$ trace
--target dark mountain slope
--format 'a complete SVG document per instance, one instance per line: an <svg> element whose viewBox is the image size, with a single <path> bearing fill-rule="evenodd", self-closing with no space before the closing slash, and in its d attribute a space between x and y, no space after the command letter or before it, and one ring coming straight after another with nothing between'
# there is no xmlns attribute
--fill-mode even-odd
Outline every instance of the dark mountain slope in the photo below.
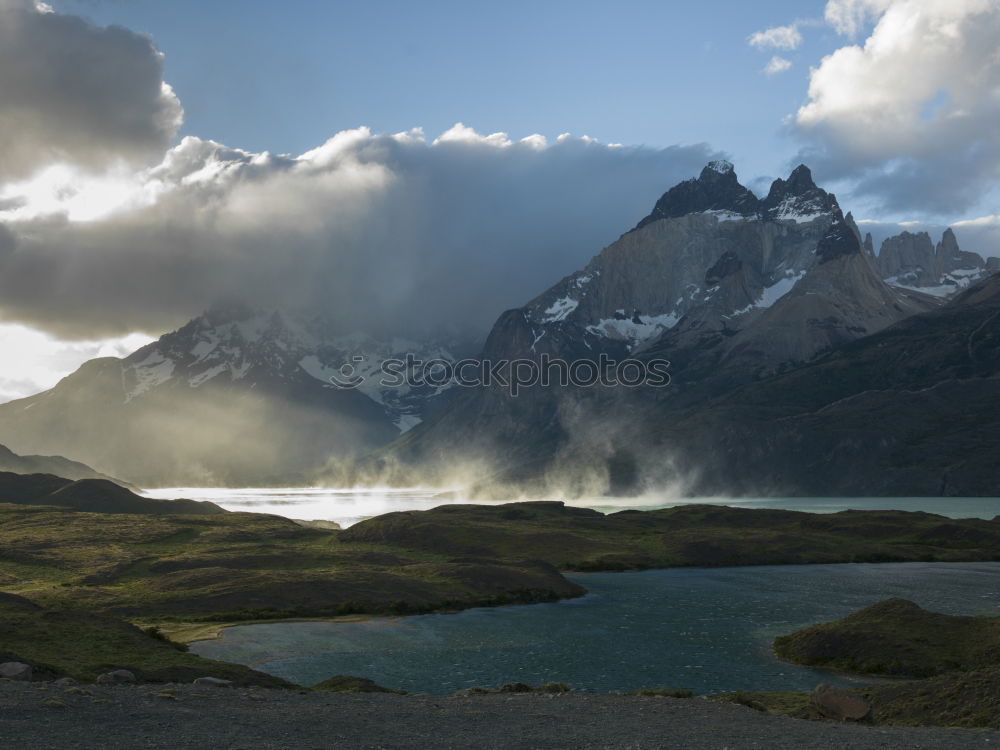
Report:
<svg viewBox="0 0 1000 750"><path fill-rule="evenodd" d="M998 495L1000 484L995 451L1000 442L1000 276L994 276L970 288L943 309L907 319L884 331L846 345L811 364L746 387L676 419L668 429L653 430L667 451L676 452L687 466L698 471L697 487L702 491L771 491L810 495Z"/></svg>

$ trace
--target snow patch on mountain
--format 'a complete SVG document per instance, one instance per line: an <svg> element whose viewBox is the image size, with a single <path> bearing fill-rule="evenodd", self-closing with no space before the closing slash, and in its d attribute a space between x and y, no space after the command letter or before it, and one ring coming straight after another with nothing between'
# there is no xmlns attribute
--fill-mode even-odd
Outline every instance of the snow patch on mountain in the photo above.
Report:
<svg viewBox="0 0 1000 750"><path fill-rule="evenodd" d="M728 174L734 171L734 165L730 162L726 160L715 160L708 163L707 168L722 175Z"/></svg>
<svg viewBox="0 0 1000 750"><path fill-rule="evenodd" d="M144 359L134 366L133 372L137 382L126 394L125 400L127 402L147 391L169 381L173 376L175 365L173 361L166 358L158 351L153 351Z"/></svg>
<svg viewBox="0 0 1000 750"><path fill-rule="evenodd" d="M782 221L791 221L797 223L806 223L829 214L827 208L820 200L804 201L794 196L785 199L773 210L772 219Z"/></svg>
<svg viewBox="0 0 1000 750"><path fill-rule="evenodd" d="M988 273L983 269L958 269L947 273L942 276L938 285L926 286L920 286L913 283L916 279L910 274L885 278L886 283L899 288L920 292L941 298L947 298L966 288L971 284L985 277Z"/></svg>
<svg viewBox="0 0 1000 750"><path fill-rule="evenodd" d="M747 215L725 210L705 210L701 215L712 216L719 222L745 221L749 218Z"/></svg>
<svg viewBox="0 0 1000 750"><path fill-rule="evenodd" d="M595 335L627 342L630 349L634 348L639 344L661 335L665 331L676 325L681 317L675 312L653 316L641 316L637 315L632 318L619 317L608 319L603 319L592 325L587 326L586 330Z"/></svg>
<svg viewBox="0 0 1000 750"><path fill-rule="evenodd" d="M769 286L763 288L761 295L756 301L739 310L734 311L730 316L739 316L758 309L765 309L770 307L792 290L798 281L806 275L806 269L798 272L787 271L786 275Z"/></svg>
<svg viewBox="0 0 1000 750"><path fill-rule="evenodd" d="M543 318L541 322L546 323L557 322L562 321L579 306L579 301L568 297L564 297L557 300L548 308L543 312L547 317Z"/></svg>

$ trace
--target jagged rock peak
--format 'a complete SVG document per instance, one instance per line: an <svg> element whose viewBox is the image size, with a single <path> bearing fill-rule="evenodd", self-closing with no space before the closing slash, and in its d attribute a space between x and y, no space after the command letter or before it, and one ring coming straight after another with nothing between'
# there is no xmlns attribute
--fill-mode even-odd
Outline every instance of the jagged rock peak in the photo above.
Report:
<svg viewBox="0 0 1000 750"><path fill-rule="evenodd" d="M733 179L736 178L734 165L730 162L726 160L715 160L708 163L703 169L699 179L705 179L707 172L709 175L713 172L722 175L732 175Z"/></svg>
<svg viewBox="0 0 1000 750"><path fill-rule="evenodd" d="M949 227L944 230L941 241L937 244L936 253L939 256L951 257L956 256L961 252L953 230Z"/></svg>
<svg viewBox="0 0 1000 750"><path fill-rule="evenodd" d="M862 253L862 246L860 240L838 209L835 214L834 222L830 226L827 232L817 245L816 252L819 263L822 264L843 256Z"/></svg>
<svg viewBox="0 0 1000 750"><path fill-rule="evenodd" d="M777 179L773 182L767 196L761 203L761 214L766 218L774 220L809 220L817 215L830 213L839 210L835 197L817 186L813 180L810 169L801 163L790 174L787 180Z"/></svg>
<svg viewBox="0 0 1000 750"><path fill-rule="evenodd" d="M711 162L703 168L698 178L686 180L668 190L657 202L651 214L642 220L634 229L639 229L657 220L713 211L725 212L745 216L756 216L759 201L752 192L739 183L734 167L729 161L717 160Z"/></svg>
<svg viewBox="0 0 1000 750"><path fill-rule="evenodd" d="M786 182L790 192L801 193L817 188L817 186L813 180L811 170L804 164L799 164L790 174Z"/></svg>

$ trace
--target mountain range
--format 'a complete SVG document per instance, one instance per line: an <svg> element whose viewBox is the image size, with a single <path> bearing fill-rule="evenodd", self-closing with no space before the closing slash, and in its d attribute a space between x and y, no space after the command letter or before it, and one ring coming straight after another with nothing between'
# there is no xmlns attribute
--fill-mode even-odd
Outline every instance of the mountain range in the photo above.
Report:
<svg viewBox="0 0 1000 750"><path fill-rule="evenodd" d="M443 414L392 444L369 463L368 472L404 481L410 471L429 483L470 482L485 494L516 495L634 493L670 486L685 494L995 494L996 473L983 449L999 438L991 398L1000 395L992 351L998 284L989 276L947 304L939 297L886 282L850 214L844 216L835 198L817 187L802 165L759 201L739 184L730 164L712 163L699 176L668 191L639 225L600 253L585 269L566 278L525 306L500 315L483 352L491 360L536 357L541 351L571 359L592 356L599 350L644 361L669 359L672 382L668 388L527 388L514 398L502 387L466 390ZM852 397L865 404L860 413L849 408ZM904 362L920 362L920 379Z"/></svg>
<svg viewBox="0 0 1000 750"><path fill-rule="evenodd" d="M570 363L597 359L669 362L669 387L526 387L515 397L499 384L469 388L421 383L390 387L379 384L379 364L409 355L447 367L476 349L476 343L449 339L414 341L339 331L335 321L237 304L220 305L127 357L93 359L49 391L0 406L0 439L21 452L61 452L137 484L167 486L376 482L462 484L484 494L508 495L634 493L670 484L685 492L838 494L982 494L992 474L975 462L974 406L989 433L989 396L997 383L989 349L997 262L960 249L950 228L935 247L926 233L891 236L876 255L872 241L802 164L760 198L741 184L731 163L717 160L664 194L645 218L591 260L522 306L502 313L478 353L483 362L554 359ZM882 416L872 424L848 407L855 402ZM335 386L346 371L362 381L356 389ZM907 357L921 363L919 378L899 362ZM947 391L953 400L925 401Z"/></svg>

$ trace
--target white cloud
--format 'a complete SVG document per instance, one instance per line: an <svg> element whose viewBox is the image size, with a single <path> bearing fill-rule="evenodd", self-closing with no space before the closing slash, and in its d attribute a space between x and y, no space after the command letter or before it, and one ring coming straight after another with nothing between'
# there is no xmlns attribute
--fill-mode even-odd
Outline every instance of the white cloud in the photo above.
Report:
<svg viewBox="0 0 1000 750"><path fill-rule="evenodd" d="M763 70L764 73L768 75L774 75L788 70L792 65L791 61L776 55L772 57Z"/></svg>
<svg viewBox="0 0 1000 750"><path fill-rule="evenodd" d="M955 222L953 226L960 227L988 227L1000 229L1000 214L995 214L963 221Z"/></svg>
<svg viewBox="0 0 1000 750"><path fill-rule="evenodd" d="M445 143L466 143L478 145L485 145L503 148L513 145L507 133L499 132L484 136L477 133L474 129L459 122L443 133L434 141L434 145Z"/></svg>
<svg viewBox="0 0 1000 750"><path fill-rule="evenodd" d="M859 1L833 0L827 5L827 19L845 34L857 31L865 17L878 21L863 45L847 44L824 58L811 74L807 102L795 115L794 128L811 144L800 157L817 163L829 177L865 175L858 192L880 197L888 208L946 213L968 209L1000 175L1000 55L995 44L1000 35L1000 4L995 0L911 0Z"/></svg>
<svg viewBox="0 0 1000 750"><path fill-rule="evenodd" d="M157 160L175 134L183 116L179 101L162 77L162 56L147 38L120 27L97 27L78 17L51 12L51 7L28 0L0 0L0 179L25 178L41 167L64 162L99 171L122 161L139 162Z"/></svg>
<svg viewBox="0 0 1000 750"><path fill-rule="evenodd" d="M829 0L825 8L824 19L840 33L850 36L855 36L862 28L866 22L877 18L892 4L893 0Z"/></svg>
<svg viewBox="0 0 1000 750"><path fill-rule="evenodd" d="M755 32L748 37L747 42L752 46L759 49L774 49L793 50L798 48L804 40L795 23L789 25L769 28L763 31Z"/></svg>

